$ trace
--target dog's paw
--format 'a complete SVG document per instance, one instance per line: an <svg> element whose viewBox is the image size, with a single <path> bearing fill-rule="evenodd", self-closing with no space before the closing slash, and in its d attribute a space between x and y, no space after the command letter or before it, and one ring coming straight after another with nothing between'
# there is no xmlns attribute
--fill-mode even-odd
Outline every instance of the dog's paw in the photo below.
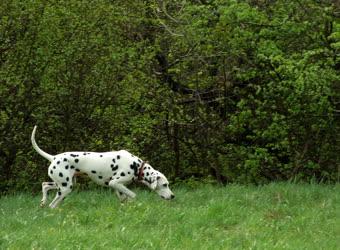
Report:
<svg viewBox="0 0 340 250"><path fill-rule="evenodd" d="M133 200L135 199L133 199L129 197L125 198L127 199L121 200L120 199L120 203L122 206L127 205L135 201Z"/></svg>
<svg viewBox="0 0 340 250"><path fill-rule="evenodd" d="M121 196L120 197L120 202L123 203L127 202L129 198L127 197L129 196L123 195Z"/></svg>

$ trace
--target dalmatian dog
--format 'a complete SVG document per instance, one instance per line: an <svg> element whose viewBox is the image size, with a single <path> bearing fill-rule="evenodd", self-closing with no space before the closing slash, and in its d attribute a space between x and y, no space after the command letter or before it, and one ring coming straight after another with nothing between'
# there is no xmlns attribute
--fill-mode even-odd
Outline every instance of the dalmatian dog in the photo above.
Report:
<svg viewBox="0 0 340 250"><path fill-rule="evenodd" d="M169 187L169 183L166 177L160 172L152 168L148 163L143 161L139 158L124 150L100 153L96 152L67 152L56 155L51 155L40 149L35 140L35 135L37 126L35 126L32 133L31 139L33 147L39 154L51 162L48 168L48 175L54 182L42 182L42 190L43 196L41 202L41 206L45 205L47 201L47 194L49 190L56 189L58 190L55 198L49 205L50 208L56 208L65 197L72 191L73 185L73 177L80 174L85 174L96 183L102 186L110 187L114 189L120 201L124 201L128 199L132 199L137 195L125 186L134 181L140 182L144 184L164 199L169 200L175 197Z"/></svg>

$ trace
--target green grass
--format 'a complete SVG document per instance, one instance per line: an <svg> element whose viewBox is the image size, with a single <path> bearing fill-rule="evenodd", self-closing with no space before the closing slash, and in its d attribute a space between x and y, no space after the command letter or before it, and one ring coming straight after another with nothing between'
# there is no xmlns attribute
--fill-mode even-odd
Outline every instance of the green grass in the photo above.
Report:
<svg viewBox="0 0 340 250"><path fill-rule="evenodd" d="M340 185L328 186L324 185L279 183L260 187L232 185L221 187L206 185L198 185L197 188L179 187L175 188L176 199L172 201L163 201L155 194L145 190L136 190L137 196L134 201L121 205L111 190L100 190L73 192L58 209L39 208L40 197L25 194L1 197L0 202L0 249L193 249L328 249L340 249Z"/></svg>

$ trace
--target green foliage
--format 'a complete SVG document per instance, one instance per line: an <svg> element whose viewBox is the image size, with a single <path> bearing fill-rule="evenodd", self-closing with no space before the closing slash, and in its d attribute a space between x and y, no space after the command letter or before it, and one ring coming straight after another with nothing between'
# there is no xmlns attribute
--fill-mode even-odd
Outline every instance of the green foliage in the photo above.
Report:
<svg viewBox="0 0 340 250"><path fill-rule="evenodd" d="M61 1L16 1L4 0L0 5L0 191L29 190L40 190L40 181L46 177L46 161L35 153L29 143L29 136L34 125L39 125L37 139L42 148L53 154L69 150L104 151L124 148L140 156L172 178L202 177L212 175L218 181L265 183L272 180L285 180L294 178L338 181L339 143L335 135L339 134L339 26L336 7L326 1L303 0L299 1L219 1L107 1L103 0L92 2L67 0Z"/></svg>
<svg viewBox="0 0 340 250"><path fill-rule="evenodd" d="M339 96L335 94L338 88L339 76L338 51L333 47L337 24L332 6L307 1L278 1L264 4L260 1L239 2L235 1L212 1L205 5L195 6L184 5L182 11L172 13L177 22L168 22L173 25L165 26L165 38L159 38L162 46L169 37L175 40L167 45L169 65L168 74L187 88L193 89L194 105L183 105L183 94L179 98L180 112L172 111L174 119L182 126L180 136L184 147L189 147L194 159L198 157L201 164L213 168L232 181L263 183L275 179L284 180L292 178L308 179L314 176L318 179L338 180L339 145L338 140L333 135L339 132L337 107ZM210 172L202 166L201 173ZM197 148L208 152L202 153L196 152ZM171 33L183 35L177 37ZM188 22L188 16L193 16ZM175 50L178 56L174 58ZM186 9L190 15L185 14ZM205 95L208 91L210 96Z"/></svg>

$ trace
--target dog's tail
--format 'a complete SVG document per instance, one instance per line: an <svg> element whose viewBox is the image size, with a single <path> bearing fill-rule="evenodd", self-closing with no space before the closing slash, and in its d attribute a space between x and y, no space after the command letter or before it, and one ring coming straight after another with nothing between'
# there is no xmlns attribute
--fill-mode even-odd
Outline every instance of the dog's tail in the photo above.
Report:
<svg viewBox="0 0 340 250"><path fill-rule="evenodd" d="M51 155L45 152L41 149L40 149L35 140L35 135L37 127L38 126L35 126L32 133L31 137L31 141L34 149L42 156L51 162L53 161L54 156Z"/></svg>

